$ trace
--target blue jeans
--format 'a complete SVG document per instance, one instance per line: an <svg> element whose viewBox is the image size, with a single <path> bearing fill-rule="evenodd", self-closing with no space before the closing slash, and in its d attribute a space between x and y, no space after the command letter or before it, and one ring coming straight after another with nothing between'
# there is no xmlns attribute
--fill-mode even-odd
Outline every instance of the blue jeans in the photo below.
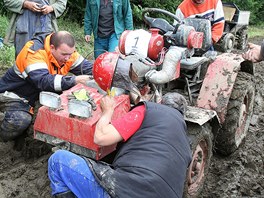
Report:
<svg viewBox="0 0 264 198"><path fill-rule="evenodd" d="M110 37L104 38L97 37L94 41L94 55L95 59L101 54L107 51L110 52L114 52L116 47L118 46L119 39L118 39L116 34L114 33L109 36Z"/></svg>
<svg viewBox="0 0 264 198"><path fill-rule="evenodd" d="M95 179L92 173L85 160L81 157L68 151L64 150L59 150L54 153L49 159L48 164L48 175L51 182L52 194L53 195L64 192L69 191L73 192L78 198L111 198L108 194L98 183Z"/></svg>

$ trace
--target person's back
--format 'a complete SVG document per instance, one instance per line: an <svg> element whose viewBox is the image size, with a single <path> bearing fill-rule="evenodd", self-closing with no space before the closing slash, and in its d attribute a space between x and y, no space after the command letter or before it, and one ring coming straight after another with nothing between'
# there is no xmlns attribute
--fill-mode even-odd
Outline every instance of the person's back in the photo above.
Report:
<svg viewBox="0 0 264 198"><path fill-rule="evenodd" d="M119 150L112 165L113 170L109 170L102 175L100 175L102 168L96 168L92 171L102 179L100 183L108 192L112 197L140 197L144 194L144 197L182 197L187 168L191 160L191 152L186 132L186 125L182 115L179 111L167 106L149 102L145 102L146 110L144 119L140 128ZM89 168L98 167L95 164Z"/></svg>

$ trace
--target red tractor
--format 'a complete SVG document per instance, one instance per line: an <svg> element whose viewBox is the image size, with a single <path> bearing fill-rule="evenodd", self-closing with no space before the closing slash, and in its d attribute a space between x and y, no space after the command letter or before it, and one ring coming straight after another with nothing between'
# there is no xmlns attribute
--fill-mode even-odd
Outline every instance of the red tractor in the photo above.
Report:
<svg viewBox="0 0 264 198"><path fill-rule="evenodd" d="M150 28L150 31L143 30L125 31L120 38L119 49L122 54L116 53L106 53L98 57L94 64L93 74L96 83L89 82L87 86L79 84L60 95L52 93L42 92L40 96L40 101L43 106L39 109L34 126L34 138L46 142L58 148L66 149L78 154L102 160L115 149L115 144L111 147L100 147L93 142L94 128L101 114L100 105L100 100L106 93L115 95L116 102L115 118L122 115L129 110L130 106L141 100L148 100L156 102L160 102L162 95L168 92L178 92L185 96L189 102L185 118L187 125L193 153L193 158L188 171L186 183L185 197L195 197L201 192L210 164L210 160L214 150L222 154L228 155L239 147L247 133L253 110L255 87L253 79L253 65L243 61L240 55L224 53L213 58L202 56L212 45L211 40L210 22L203 19L185 19L183 23L178 23L175 27L162 18L151 18L148 14L153 12L164 14L178 21L174 14L160 9L148 8L143 11L143 19ZM130 91L128 96L126 90Z"/></svg>

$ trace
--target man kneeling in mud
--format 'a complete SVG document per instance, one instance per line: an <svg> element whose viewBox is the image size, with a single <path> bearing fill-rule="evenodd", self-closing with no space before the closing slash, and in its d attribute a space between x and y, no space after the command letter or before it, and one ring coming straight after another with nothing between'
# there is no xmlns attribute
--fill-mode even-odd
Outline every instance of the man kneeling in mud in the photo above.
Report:
<svg viewBox="0 0 264 198"><path fill-rule="evenodd" d="M0 79L0 141L18 140L24 136L28 127L30 126L33 114L32 108L35 106L35 102L39 100L39 93L42 91L47 91L59 93L72 87L79 83L85 84L90 80L93 64L87 60L76 51L74 37L68 32L64 31L60 31L55 33L45 33L38 35L31 40L27 42L17 57L15 63ZM15 143L15 150L19 150L24 145L20 143L17 147ZM70 71L73 75L71 76L67 75Z"/></svg>
<svg viewBox="0 0 264 198"><path fill-rule="evenodd" d="M157 197L182 197L187 169L192 159L190 147L186 132L187 128L183 115L185 111L187 103L184 97L176 93L167 93L162 100L163 104L159 104L150 102L142 102L132 108L132 110L122 117L116 120L111 120L114 111L115 101L110 96L105 96L101 101L102 116L96 125L94 137L94 142L99 145L104 146L111 145L119 142L118 151L111 165L101 161L97 161L76 155L68 151L62 150L57 151L50 157L48 165L48 174L51 182L52 194L55 197L118 197L122 198L149 197L153 198Z"/></svg>

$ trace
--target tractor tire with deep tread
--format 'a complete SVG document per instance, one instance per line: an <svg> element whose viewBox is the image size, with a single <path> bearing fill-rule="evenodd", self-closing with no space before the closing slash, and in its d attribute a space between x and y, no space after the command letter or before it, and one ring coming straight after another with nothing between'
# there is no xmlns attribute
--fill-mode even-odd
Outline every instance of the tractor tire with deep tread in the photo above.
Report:
<svg viewBox="0 0 264 198"><path fill-rule="evenodd" d="M246 49L248 42L248 33L247 28L243 28L245 29L241 29L237 34L238 34L237 44L236 48L240 50L242 50Z"/></svg>
<svg viewBox="0 0 264 198"><path fill-rule="evenodd" d="M187 123L188 135L190 139L191 143L191 148L193 157L187 173L185 184L184 192L184 196L182 197L190 198L197 197L201 192L202 191L205 180L206 177L209 170L212 153L212 137L211 128L209 124L205 124L202 126L192 123Z"/></svg>
<svg viewBox="0 0 264 198"><path fill-rule="evenodd" d="M243 72L239 72L236 79L230 98L227 108L227 113L225 119L225 121L220 129L216 135L215 133L215 144L217 152L224 155L228 155L235 151L240 145L246 136L249 126L253 111L255 90L255 86L254 82L253 75Z"/></svg>

